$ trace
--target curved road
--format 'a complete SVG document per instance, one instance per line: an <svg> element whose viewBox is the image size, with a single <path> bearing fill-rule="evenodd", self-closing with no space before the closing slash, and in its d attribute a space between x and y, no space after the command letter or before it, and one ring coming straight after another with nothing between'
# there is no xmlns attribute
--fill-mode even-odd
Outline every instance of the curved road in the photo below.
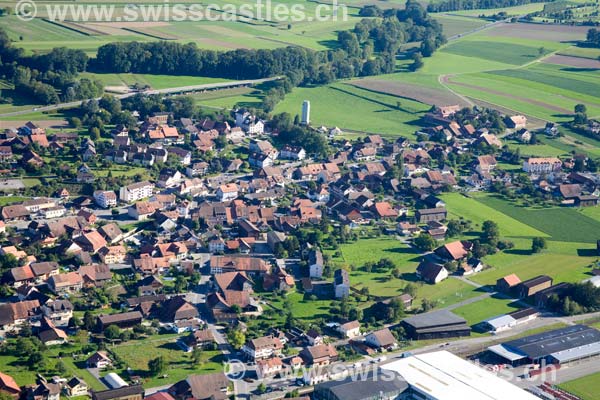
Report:
<svg viewBox="0 0 600 400"><path fill-rule="evenodd" d="M171 88L156 90L148 90L141 92L133 92L114 96L117 98L122 99L131 97L139 93L148 95L161 94L180 94L189 92L193 92L201 90L213 90L226 89L244 86L250 86L272 81L278 80L282 77L271 77L273 78L268 78L252 80L243 80L224 82L196 85ZM63 103L39 107L12 112L0 114L0 117L5 117L23 115L33 112L40 112L51 111L66 108L72 108L77 107L84 102L93 99L85 99L72 102ZM101 98L96 98L97 100Z"/></svg>

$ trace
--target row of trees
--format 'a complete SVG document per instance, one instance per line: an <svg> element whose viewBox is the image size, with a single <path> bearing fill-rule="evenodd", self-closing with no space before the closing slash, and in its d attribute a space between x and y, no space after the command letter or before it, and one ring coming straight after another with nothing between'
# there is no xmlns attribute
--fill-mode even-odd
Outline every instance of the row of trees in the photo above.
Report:
<svg viewBox="0 0 600 400"><path fill-rule="evenodd" d="M255 79L287 75L292 85L311 84L325 84L335 79L394 72L396 54L403 43L421 41L423 56L431 55L445 40L441 25L427 15L426 11L416 0L408 0L404 10L388 10L382 13L383 19L364 19L351 30L338 33L338 49L318 52L300 47L290 47L267 50L240 49L223 52L199 49L194 43L184 44L169 42L149 42L109 43L99 48L95 59L90 62L90 67L96 71L124 73L128 72L176 75L194 75L241 79Z"/></svg>
<svg viewBox="0 0 600 400"><path fill-rule="evenodd" d="M432 12L442 12L477 9L490 9L511 7L534 3L540 3L545 1L543 0L447 0L440 2L430 2L427 8L427 11Z"/></svg>
<svg viewBox="0 0 600 400"><path fill-rule="evenodd" d="M84 78L80 79L76 76L85 69L88 62L88 57L83 51L64 48L56 48L45 54L25 55L23 49L13 47L12 43L4 30L0 30L0 76L14 84L15 90L21 94L30 97L43 104L52 104L61 101L73 101L100 96L103 91L103 85L99 82Z"/></svg>

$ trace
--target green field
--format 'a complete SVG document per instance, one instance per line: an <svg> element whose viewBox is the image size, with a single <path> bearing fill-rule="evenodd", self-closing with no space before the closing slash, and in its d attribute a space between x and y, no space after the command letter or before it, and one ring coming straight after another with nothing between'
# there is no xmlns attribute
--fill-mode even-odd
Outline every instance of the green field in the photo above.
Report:
<svg viewBox="0 0 600 400"><path fill-rule="evenodd" d="M600 393L600 373L596 373L558 385L563 389L579 397L583 400L594 400L598 398L598 393Z"/></svg>
<svg viewBox="0 0 600 400"><path fill-rule="evenodd" d="M534 47L515 43L472 40L467 40L456 42L448 45L441 51L467 57L480 58L485 60L518 65L524 64L533 60L539 57L538 49ZM548 49L542 54L548 54Z"/></svg>
<svg viewBox="0 0 600 400"><path fill-rule="evenodd" d="M598 230L600 229L600 222L588 217L572 208L559 208L555 207L542 209L519 207L496 197L490 196L483 196L477 199L480 202L530 226L531 226L551 237L552 240L557 241L585 243L596 243Z"/></svg>
<svg viewBox="0 0 600 400"><path fill-rule="evenodd" d="M362 132L374 132L389 136L413 134L421 117L431 107L421 103L401 98L401 108L397 110L397 103L400 99L394 96L372 92L341 83L336 83L327 86L304 88L296 88L276 107L275 112L288 112L293 115L299 114L303 100L311 100L311 123L315 126L324 125L328 127L338 126L343 130L350 130ZM356 110L362 110L358 114Z"/></svg>
<svg viewBox="0 0 600 400"><path fill-rule="evenodd" d="M136 84L147 85L157 90L174 87L181 87L223 82L227 82L227 79L203 77L189 76L156 75L146 74L105 74L83 73L81 76L100 81L106 86L132 86Z"/></svg>
<svg viewBox="0 0 600 400"><path fill-rule="evenodd" d="M520 308L519 306L515 304L510 300L489 297L479 301L456 308L452 312L466 319L468 324L472 326L493 317L499 316L516 310Z"/></svg>
<svg viewBox="0 0 600 400"><path fill-rule="evenodd" d="M595 246L596 234L600 221L600 212L595 208L579 210L563 208L533 209L514 206L506 201L487 195L481 195L471 198L465 197L457 193L451 193L441 196L447 206L451 219L462 217L472 222L474 232L466 232L465 238L473 237L480 228L484 220L493 220L499 225L501 236L513 242L515 248L484 257L484 261L489 268L473 276L469 279L484 285L493 285L496 280L514 272L523 280L547 273L557 281L577 282L589 277L590 266L596 259ZM538 236L547 238L549 248L538 254L531 254L531 239Z"/></svg>
<svg viewBox="0 0 600 400"><path fill-rule="evenodd" d="M417 284L417 303L424 298L430 299L438 302L438 306L446 306L478 295L474 287L455 279L449 279L437 285L428 285L417 281L414 272L421 258L418 252L393 238L386 237L360 239L356 242L340 245L341 258L332 257L332 261L337 265L342 265L350 267L350 280L352 287L359 290L366 287L371 295L387 297L403 294L405 286L409 283ZM403 275L401 279L390 277L390 272L366 272L362 267L368 261L376 262L383 258L387 258L393 261Z"/></svg>
<svg viewBox="0 0 600 400"><path fill-rule="evenodd" d="M148 377L144 379L143 385L147 388L171 384L183 379L192 374L201 374L222 371L222 356L220 351L203 351L202 356L202 364L193 366L191 362L191 353L184 353L175 342L173 335L169 335L169 338L149 338L142 341L132 341L109 348L124 361L126 365L134 370L136 374L140 374L143 376L148 372L148 361L159 356L163 357L168 366L166 372L168 378L156 377Z"/></svg>

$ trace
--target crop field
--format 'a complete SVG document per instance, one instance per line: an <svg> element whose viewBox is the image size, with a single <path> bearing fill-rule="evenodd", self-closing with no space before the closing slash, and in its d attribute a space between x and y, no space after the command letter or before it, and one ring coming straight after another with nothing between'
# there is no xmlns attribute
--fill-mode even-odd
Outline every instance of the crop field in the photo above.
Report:
<svg viewBox="0 0 600 400"><path fill-rule="evenodd" d="M600 70L596 71L569 72L558 66L541 63L537 63L526 68L516 69L508 69L449 77L448 82L450 86L464 95L490 102L546 120L559 121L566 121L572 119L570 115L575 104L582 103L587 104L589 115L593 116L600 115L600 95L598 81L600 77Z"/></svg>
<svg viewBox="0 0 600 400"><path fill-rule="evenodd" d="M474 223L478 231L482 222L486 220L494 220L499 226L501 235L509 237L525 237L548 236L547 234L503 212L496 207L474 198L469 198L457 193L451 193L440 196L445 203L451 216L449 218L457 219L461 217Z"/></svg>
<svg viewBox="0 0 600 400"><path fill-rule="evenodd" d="M414 84L399 82L393 82L375 79L361 79L363 80L352 81L351 85L368 90L414 100L425 104L441 106L452 104L458 104L462 106L470 105L460 97L443 88L429 88Z"/></svg>
<svg viewBox="0 0 600 400"><path fill-rule="evenodd" d="M47 51L53 47L64 46L81 49L92 55L96 48L108 42L121 41L139 41L170 40L182 42L194 42L201 48L220 50L243 48L273 48L294 45L320 50L329 48L334 45L338 30L351 29L359 19L356 8L348 7L348 17L346 21L339 17L324 21L315 20L317 3L308 1L302 2L307 20L281 23L268 20L268 14L261 19L242 21L232 21L233 16L215 11L211 12L210 19L182 21L164 21L162 15L150 22L116 22L115 18L122 18L126 15L124 9L127 2L116 2L107 5L112 7L113 22L99 21L54 23L43 19L47 17L45 5L52 2L38 2L38 18L24 24L14 16L0 17L0 27L6 30L12 39L20 42L20 46L30 51ZM239 5L246 3L242 0L220 2L214 2L217 6L227 4ZM165 3L151 0L145 0L142 5L159 4ZM289 0L273 1L275 7L279 4L289 4ZM0 2L2 6L9 5L15 2ZM91 1L87 4L101 4L96 1Z"/></svg>
<svg viewBox="0 0 600 400"><path fill-rule="evenodd" d="M568 56L560 54L556 54L546 58L541 62L562 65L581 69L585 70L587 69L596 70L600 69L600 62L596 59Z"/></svg>
<svg viewBox="0 0 600 400"><path fill-rule="evenodd" d="M476 18L465 17L453 15L443 14L433 14L434 18L440 23L442 24L444 32L447 37L451 37L463 34L464 33L481 27L489 23L488 21L482 19Z"/></svg>
<svg viewBox="0 0 600 400"><path fill-rule="evenodd" d="M311 100L311 123L316 126L323 125L330 127L337 126L344 130L351 130L361 132L376 132L387 136L412 135L418 125L419 120L431 107L422 103L393 96L369 91L341 83L337 83L326 86L306 88L296 88L276 107L275 112L288 112L293 115L300 114L302 101ZM397 101L401 102L399 110L397 106ZM358 114L356 110L362 110Z"/></svg>
<svg viewBox="0 0 600 400"><path fill-rule="evenodd" d="M444 48L442 52L450 53L466 57L479 58L490 61L519 65L529 62L535 59L539 56L538 49L532 46L513 43L502 42L466 40L453 43ZM549 49L544 49L543 55L548 53Z"/></svg>
<svg viewBox="0 0 600 400"><path fill-rule="evenodd" d="M580 26L558 25L553 25L522 23L502 23L485 33L490 36L497 36L510 37L520 39L530 39L557 42L573 42L585 39L588 27Z"/></svg>
<svg viewBox="0 0 600 400"><path fill-rule="evenodd" d="M571 46L571 47L560 51L556 54L575 57L586 58L597 60L600 55L600 49Z"/></svg>
<svg viewBox="0 0 600 400"><path fill-rule="evenodd" d="M595 373L581 378L563 383L558 385L563 389L579 397L583 400L595 400L600 392L600 373Z"/></svg>
<svg viewBox="0 0 600 400"><path fill-rule="evenodd" d="M561 208L555 207L542 209L536 208L529 208L517 206L499 198L491 196L483 196L476 199L480 202L523 223L533 227L538 230L546 233L552 240L559 241L585 243L596 243L596 235L600 227L599 222L582 214L571 208Z"/></svg>

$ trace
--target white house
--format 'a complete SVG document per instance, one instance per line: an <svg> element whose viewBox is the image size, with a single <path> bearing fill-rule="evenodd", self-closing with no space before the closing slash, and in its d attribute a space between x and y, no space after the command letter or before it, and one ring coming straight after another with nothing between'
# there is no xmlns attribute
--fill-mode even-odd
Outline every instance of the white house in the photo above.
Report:
<svg viewBox="0 0 600 400"><path fill-rule="evenodd" d="M321 250L312 250L309 254L309 277L314 278L320 279L323 275L323 256Z"/></svg>
<svg viewBox="0 0 600 400"><path fill-rule="evenodd" d="M298 160L302 160L306 158L306 154L305 150L301 147L297 146L285 145L281 150L279 156L280 158L285 159Z"/></svg>
<svg viewBox="0 0 600 400"><path fill-rule="evenodd" d="M109 208L117 206L117 197L115 191L100 190L96 190L93 194L94 199L97 205L103 208Z"/></svg>
<svg viewBox="0 0 600 400"><path fill-rule="evenodd" d="M119 198L122 202L129 203L143 199L152 196L154 187L154 184L147 181L143 181L120 188Z"/></svg>
<svg viewBox="0 0 600 400"><path fill-rule="evenodd" d="M339 299L340 298L345 298L349 296L350 287L349 276L348 271L343 269L339 269L334 272L334 277L335 297Z"/></svg>
<svg viewBox="0 0 600 400"><path fill-rule="evenodd" d="M549 173L561 171L562 163L558 158L554 157L550 157L536 158L532 157L523 162L523 170L528 173Z"/></svg>
<svg viewBox="0 0 600 400"><path fill-rule="evenodd" d="M280 357L275 357L269 359L257 361L256 366L256 371L258 379L263 379L274 376L281 372L283 369L283 363Z"/></svg>
<svg viewBox="0 0 600 400"><path fill-rule="evenodd" d="M267 359L282 354L283 345L279 339L271 336L265 336L250 340L243 346L241 350L247 358L254 360Z"/></svg>
<svg viewBox="0 0 600 400"><path fill-rule="evenodd" d="M360 335L360 324L359 322L355 320L356 321L352 321L339 325L338 330L338 331L344 338L348 338L350 339L356 337Z"/></svg>
<svg viewBox="0 0 600 400"><path fill-rule="evenodd" d="M228 183L230 184L225 184L220 186L217 191L216 193L217 197L220 201L228 201L236 199L238 196L238 188L237 184L233 183Z"/></svg>

